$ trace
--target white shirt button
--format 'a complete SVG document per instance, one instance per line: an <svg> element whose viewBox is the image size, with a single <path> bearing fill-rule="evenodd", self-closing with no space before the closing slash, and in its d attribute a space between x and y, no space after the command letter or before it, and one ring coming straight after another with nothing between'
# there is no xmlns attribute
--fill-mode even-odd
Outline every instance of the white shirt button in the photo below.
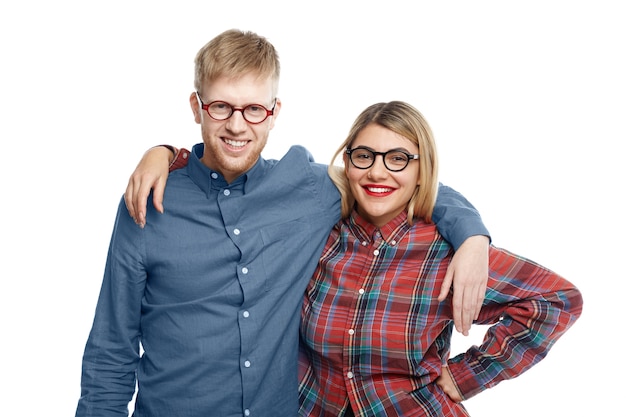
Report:
<svg viewBox="0 0 626 417"><path fill-rule="evenodd" d="M235 228L233 232L235 235L239 235L240 234L240 230L236 228L236 230Z"/></svg>
<svg viewBox="0 0 626 417"><path fill-rule="evenodd" d="M347 376L350 380L351 379L355 376L354 375L353 373L349 371L347 374Z"/></svg>
<svg viewBox="0 0 626 417"><path fill-rule="evenodd" d="M244 362L244 366L247 368L249 368L251 366L251 362L247 360Z"/></svg>
<svg viewBox="0 0 626 417"><path fill-rule="evenodd" d="M352 335L355 333L354 329L349 329L348 332L351 336Z"/></svg>
<svg viewBox="0 0 626 417"><path fill-rule="evenodd" d="M242 271L243 274L247 274L249 271L250 270L246 267L244 267L243 266Z"/></svg>
<svg viewBox="0 0 626 417"><path fill-rule="evenodd" d="M362 244L363 246L367 246L368 245L367 241L363 241Z"/></svg>
<svg viewBox="0 0 626 417"><path fill-rule="evenodd" d="M212 174L211 172L211 176L213 179L217 179L218 178L218 174L214 172Z"/></svg>
<svg viewBox="0 0 626 417"><path fill-rule="evenodd" d="M231 190L225 189L223 193L225 196L229 196L230 195L230 191Z"/></svg>
<svg viewBox="0 0 626 417"><path fill-rule="evenodd" d="M397 242L394 240L393 240L390 242L392 246L395 246Z"/></svg>
<svg viewBox="0 0 626 417"><path fill-rule="evenodd" d="M244 415L247 417L248 416L250 416L250 411L249 409L245 409L244 411Z"/></svg>
<svg viewBox="0 0 626 417"><path fill-rule="evenodd" d="M380 253L378 249L374 250L373 254L376 256L380 254L378 253Z"/></svg>
<svg viewBox="0 0 626 417"><path fill-rule="evenodd" d="M242 314L244 318L248 318L250 314L248 311L244 311Z"/></svg>
<svg viewBox="0 0 626 417"><path fill-rule="evenodd" d="M365 293L365 290L361 288L361 289L358 290L359 294L361 295Z"/></svg>

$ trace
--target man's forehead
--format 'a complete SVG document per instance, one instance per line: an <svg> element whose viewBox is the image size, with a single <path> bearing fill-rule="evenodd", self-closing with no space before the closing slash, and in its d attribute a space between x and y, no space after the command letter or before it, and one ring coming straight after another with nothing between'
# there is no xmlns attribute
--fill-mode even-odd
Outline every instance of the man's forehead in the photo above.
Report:
<svg viewBox="0 0 626 417"><path fill-rule="evenodd" d="M248 73L240 76L223 76L211 81L204 82L203 95L212 100L237 101L246 102L246 103L263 101L271 101L274 97L274 83L271 77L263 76L252 73Z"/></svg>

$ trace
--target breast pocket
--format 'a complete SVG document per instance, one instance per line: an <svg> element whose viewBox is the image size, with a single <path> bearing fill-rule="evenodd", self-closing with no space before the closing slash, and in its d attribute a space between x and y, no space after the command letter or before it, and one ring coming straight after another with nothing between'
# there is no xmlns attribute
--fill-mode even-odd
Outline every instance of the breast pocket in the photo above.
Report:
<svg viewBox="0 0 626 417"><path fill-rule="evenodd" d="M299 220L294 220L277 225L261 229L262 255L263 266L267 274L266 286L267 290L277 286L290 286L302 282L306 285L312 275L311 264L311 259L316 256L316 247L310 243L311 228L308 222ZM315 258L313 266L317 262Z"/></svg>

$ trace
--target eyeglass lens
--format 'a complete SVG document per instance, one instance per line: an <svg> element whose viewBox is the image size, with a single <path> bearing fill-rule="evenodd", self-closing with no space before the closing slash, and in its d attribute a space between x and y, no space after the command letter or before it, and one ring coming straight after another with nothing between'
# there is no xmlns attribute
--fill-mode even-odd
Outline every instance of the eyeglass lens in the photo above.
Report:
<svg viewBox="0 0 626 417"><path fill-rule="evenodd" d="M235 108L228 103L220 101L209 103L207 110L210 116L218 120L224 120L229 118L236 111L241 111L242 114L245 120L251 123L258 123L262 122L272 113L261 105L253 104L248 105L242 109Z"/></svg>
<svg viewBox="0 0 626 417"><path fill-rule="evenodd" d="M410 160L408 155L401 151L392 150L384 153L380 152L374 152L365 148L355 148L350 151L350 159L355 166L360 169L366 169L371 167L374 164L376 155L382 155L385 167L391 171L399 171L404 169L408 164Z"/></svg>

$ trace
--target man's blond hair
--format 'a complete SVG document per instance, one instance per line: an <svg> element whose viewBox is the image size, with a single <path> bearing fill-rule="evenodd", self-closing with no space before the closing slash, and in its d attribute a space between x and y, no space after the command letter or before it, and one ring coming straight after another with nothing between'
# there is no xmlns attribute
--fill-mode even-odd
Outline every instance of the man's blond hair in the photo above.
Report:
<svg viewBox="0 0 626 417"><path fill-rule="evenodd" d="M280 73L280 65L278 53L272 44L265 38L253 32L230 29L215 37L201 48L198 52L195 59L195 72L194 87L199 93L206 82L211 82L221 77L237 78L251 73L256 75L261 79L271 78L273 82L273 94L276 98Z"/></svg>

